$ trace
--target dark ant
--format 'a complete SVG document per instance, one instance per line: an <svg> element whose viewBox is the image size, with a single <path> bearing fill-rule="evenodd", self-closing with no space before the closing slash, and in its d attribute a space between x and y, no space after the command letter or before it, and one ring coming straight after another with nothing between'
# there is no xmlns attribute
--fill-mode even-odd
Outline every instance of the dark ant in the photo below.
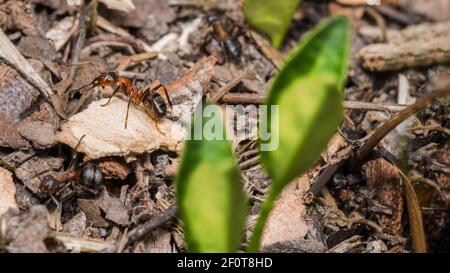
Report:
<svg viewBox="0 0 450 273"><path fill-rule="evenodd" d="M217 13L213 13L205 16L205 20L212 28L212 32L209 32L205 38L204 45L206 46L211 40L213 38L220 43L227 61L231 58L234 62L239 63L242 53L242 46L238 38L241 34L241 30L232 20L227 17L218 15Z"/></svg>
<svg viewBox="0 0 450 273"><path fill-rule="evenodd" d="M116 86L112 94L106 103L101 106L106 106L119 89L123 91L129 99L127 109L124 128L126 129L131 102L137 105L142 104L145 110L155 122L155 124L159 132L161 132L158 125L157 120L164 117L173 121L177 121L178 118L169 113L167 105L160 92L164 92L164 96L165 96L171 109L173 105L166 88L158 80L146 86L142 89L135 85L134 79L132 80L122 76L117 75L115 72L105 72L107 73L102 73L90 83L78 89L82 89L89 86L97 87L96 86L106 87L110 86L111 87Z"/></svg>
<svg viewBox="0 0 450 273"><path fill-rule="evenodd" d="M350 174L346 176L342 173L338 173L333 176L333 177L328 183L329 187L334 190L352 186L353 185L359 184L362 182L360 178L356 175Z"/></svg>
<svg viewBox="0 0 450 273"><path fill-rule="evenodd" d="M79 193L87 193L93 195L97 195L103 179L102 173L94 164L90 163L83 164L81 168L77 169L75 167L75 162L78 156L77 149L85 135L83 135L75 148L75 151L67 170L47 175L42 179L37 175L40 180L39 194L43 197L50 197L58 206L58 202L55 197L57 193L61 192L72 184Z"/></svg>

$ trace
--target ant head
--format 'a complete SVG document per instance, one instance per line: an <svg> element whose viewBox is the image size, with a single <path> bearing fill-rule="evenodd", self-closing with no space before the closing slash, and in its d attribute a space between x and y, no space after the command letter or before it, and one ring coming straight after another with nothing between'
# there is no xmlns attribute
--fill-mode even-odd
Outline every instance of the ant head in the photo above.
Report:
<svg viewBox="0 0 450 273"><path fill-rule="evenodd" d="M98 85L105 86L111 86L114 84L117 77L117 74L114 72L108 72L100 75L97 79L97 81Z"/></svg>
<svg viewBox="0 0 450 273"><path fill-rule="evenodd" d="M52 175L46 175L41 181L40 189L41 193L55 193L59 187L59 184L55 177Z"/></svg>

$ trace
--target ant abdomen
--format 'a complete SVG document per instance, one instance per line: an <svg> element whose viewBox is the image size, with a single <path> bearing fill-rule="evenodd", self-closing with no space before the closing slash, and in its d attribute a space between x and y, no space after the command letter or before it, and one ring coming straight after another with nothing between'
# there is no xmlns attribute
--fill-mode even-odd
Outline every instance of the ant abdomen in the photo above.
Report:
<svg viewBox="0 0 450 273"><path fill-rule="evenodd" d="M80 176L80 184L88 189L95 191L99 188L102 182L103 177L101 171L93 164L88 163L87 165L82 168Z"/></svg>
<svg viewBox="0 0 450 273"><path fill-rule="evenodd" d="M148 92L143 99L143 104L146 111L148 113L153 116L154 114L157 118L161 118L167 115L167 105L165 101L161 95L155 92Z"/></svg>
<svg viewBox="0 0 450 273"><path fill-rule="evenodd" d="M238 60L240 59L242 52L242 47L240 43L236 37L232 36L228 36L223 40L223 44L225 49L227 52L227 54L231 56L233 60L237 61Z"/></svg>

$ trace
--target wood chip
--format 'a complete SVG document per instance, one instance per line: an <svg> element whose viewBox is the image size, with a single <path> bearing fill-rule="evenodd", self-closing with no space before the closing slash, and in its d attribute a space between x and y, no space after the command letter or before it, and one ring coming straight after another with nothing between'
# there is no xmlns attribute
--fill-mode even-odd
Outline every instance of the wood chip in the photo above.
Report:
<svg viewBox="0 0 450 273"><path fill-rule="evenodd" d="M13 208L18 209L18 205L15 198L16 188L12 178L12 173L7 170L0 167L0 215L1 215L6 212L9 208Z"/></svg>
<svg viewBox="0 0 450 273"><path fill-rule="evenodd" d="M190 123L191 116L196 106L208 89L213 72L213 68L216 61L214 57L209 57L201 60L187 72L182 78L167 86L168 91L173 103L173 114L183 122L175 122L165 119L160 120L158 125L163 134L158 131L154 122L144 110L142 106L131 105L128 121L128 128L124 129L124 121L126 112L127 102L115 96L106 107L100 106L108 100L104 99L91 103L86 110L71 117L68 122L62 125L61 131L57 136L58 140L74 148L82 136L86 135L77 151L84 152L89 159L94 159L111 156L124 156L140 154L158 149L180 151L182 142L185 136L186 124Z"/></svg>

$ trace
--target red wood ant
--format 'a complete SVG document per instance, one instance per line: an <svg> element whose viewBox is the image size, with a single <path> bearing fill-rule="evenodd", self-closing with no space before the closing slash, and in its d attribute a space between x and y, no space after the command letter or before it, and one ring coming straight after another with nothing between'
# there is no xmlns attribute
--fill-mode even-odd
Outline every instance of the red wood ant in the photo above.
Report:
<svg viewBox="0 0 450 273"><path fill-rule="evenodd" d="M94 195L97 195L99 188L102 183L103 177L101 172L94 164L90 163L83 164L79 169L75 168L74 162L76 161L78 156L77 149L85 135L83 135L80 139L75 149L75 151L67 170L44 176L42 179L37 174L40 180L39 195L46 197L50 197L57 205L59 203L54 196L72 184L76 190L81 193L86 193Z"/></svg>
<svg viewBox="0 0 450 273"><path fill-rule="evenodd" d="M227 60L231 58L235 62L239 63L242 53L242 46L238 38L241 33L240 29L232 20L227 17L218 15L217 13L213 13L204 17L209 26L212 26L212 32L208 33L205 39L205 46L210 42L213 37L217 42L219 42L224 52L225 57Z"/></svg>
<svg viewBox="0 0 450 273"><path fill-rule="evenodd" d="M163 85L158 81L153 82L142 89L135 85L133 81L125 77L117 75L115 72L105 72L107 73L102 73L90 83L80 88L81 89L90 86L112 87L116 87L106 103L101 106L105 106L109 103L114 95L121 89L126 94L129 99L127 109L124 128L126 129L131 102L137 105L142 104L145 110L155 122L155 124L159 132L161 132L158 126L157 120L164 117L175 122L179 119L170 113L169 114L167 104L160 93L163 92L171 109L172 107L172 102L164 85Z"/></svg>

